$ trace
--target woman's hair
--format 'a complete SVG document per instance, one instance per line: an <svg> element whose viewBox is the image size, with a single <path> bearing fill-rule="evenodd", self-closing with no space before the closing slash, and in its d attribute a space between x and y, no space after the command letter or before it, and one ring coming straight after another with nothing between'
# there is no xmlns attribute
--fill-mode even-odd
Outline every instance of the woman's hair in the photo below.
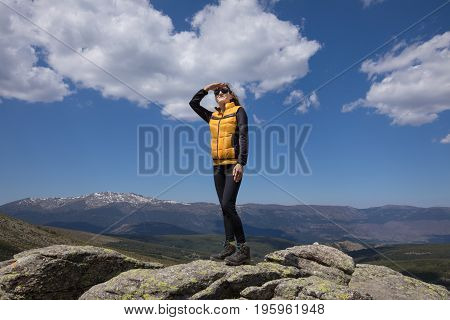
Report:
<svg viewBox="0 0 450 320"><path fill-rule="evenodd" d="M233 98L229 100L233 102L235 102L233 103L237 106L241 106L241 105L237 96L233 90L231 88L230 84L226 82L227 83L225 83L227 87L228 87Z"/></svg>

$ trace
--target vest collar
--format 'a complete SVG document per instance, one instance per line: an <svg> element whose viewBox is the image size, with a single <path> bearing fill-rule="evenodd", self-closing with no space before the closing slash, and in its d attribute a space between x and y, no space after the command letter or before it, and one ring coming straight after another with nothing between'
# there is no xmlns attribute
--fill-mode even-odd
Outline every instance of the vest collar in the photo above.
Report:
<svg viewBox="0 0 450 320"><path fill-rule="evenodd" d="M234 102L228 102L230 103L226 103L225 106L225 110L226 110L235 106Z"/></svg>
<svg viewBox="0 0 450 320"><path fill-rule="evenodd" d="M232 101L233 102L229 102L225 104L225 109L224 111L233 107L235 107L235 103ZM215 107L215 108L220 114L221 110L220 107Z"/></svg>

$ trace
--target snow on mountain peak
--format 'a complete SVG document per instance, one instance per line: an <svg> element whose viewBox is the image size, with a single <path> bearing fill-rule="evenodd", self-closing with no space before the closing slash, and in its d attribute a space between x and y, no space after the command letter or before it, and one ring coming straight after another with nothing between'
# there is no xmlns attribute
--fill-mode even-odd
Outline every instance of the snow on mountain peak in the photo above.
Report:
<svg viewBox="0 0 450 320"><path fill-rule="evenodd" d="M86 204L90 207L99 207L107 205L113 203L117 203L124 202L133 205L139 205L149 203L153 203L158 201L157 199L150 197L146 197L138 194L132 193L122 193L112 192L106 191L108 192L97 192L87 195L83 197Z"/></svg>
<svg viewBox="0 0 450 320"><path fill-rule="evenodd" d="M149 197L134 193L123 193L107 191L103 192L97 192L74 197L64 197L42 198L38 198L34 197L21 200L18 204L25 205L36 205L48 209L55 209L69 204L82 202L86 206L89 208L96 208L108 205L114 203L126 203L133 206L138 206L148 204L178 204L189 205L189 203L178 202L171 200L160 200L153 197Z"/></svg>

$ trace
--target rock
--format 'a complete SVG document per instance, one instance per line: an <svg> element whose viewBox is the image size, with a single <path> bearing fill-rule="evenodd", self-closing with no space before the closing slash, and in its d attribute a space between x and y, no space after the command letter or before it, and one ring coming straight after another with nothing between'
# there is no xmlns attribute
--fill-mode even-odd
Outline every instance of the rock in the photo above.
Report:
<svg viewBox="0 0 450 320"><path fill-rule="evenodd" d="M263 284L268 281L287 277L290 278L294 278L300 276L300 273L298 269L293 267L288 267L273 263L263 262L256 265L257 266L243 265L229 269L226 275L219 279L203 290L193 295L190 299L194 299L198 300L203 299L222 299L239 298L240 292L248 286L258 286Z"/></svg>
<svg viewBox="0 0 450 320"><path fill-rule="evenodd" d="M0 262L0 269L15 262L17 260L13 259L9 259L11 260L1 261Z"/></svg>
<svg viewBox="0 0 450 320"><path fill-rule="evenodd" d="M446 288L439 285L429 284L413 278L405 276L398 272L384 266L364 264L357 264L348 288L358 291L362 293L371 295L374 299L381 300L408 300L449 299L449 294Z"/></svg>
<svg viewBox="0 0 450 320"><path fill-rule="evenodd" d="M159 264L148 263L129 258L112 250L88 246L73 246L59 245L25 251L15 255L13 259L0 263L0 299L137 299L240 299L245 300L338 299L449 299L448 291L444 287L425 283L405 276L387 267L363 264L355 265L351 257L336 249L325 245L315 244L293 247L271 253L265 256L266 261L254 265L228 266L222 262L206 260L196 260L189 263L164 267Z"/></svg>
<svg viewBox="0 0 450 320"><path fill-rule="evenodd" d="M313 299L330 300L352 300L371 299L370 295L363 295L356 291L350 290L347 286L338 284L332 281L315 276L311 276L306 278L290 279L281 279L270 281L259 287L248 287L241 292L242 296L248 299L258 300L262 299L267 300L271 299L274 300L309 300Z"/></svg>
<svg viewBox="0 0 450 320"><path fill-rule="evenodd" d="M265 256L265 261L275 262L287 266L292 266L296 267L300 270L303 277L311 276L315 275L345 285L349 282L355 266L353 259L351 257L336 249L328 246L318 244L314 245L295 246L284 250L276 251Z"/></svg>
<svg viewBox="0 0 450 320"><path fill-rule="evenodd" d="M272 298L274 300L309 300L313 299L330 300L354 300L371 299L370 295L363 295L356 291L349 289L347 286L338 284L335 282L315 276L296 279L280 282L274 289L274 294Z"/></svg>
<svg viewBox="0 0 450 320"><path fill-rule="evenodd" d="M273 298L275 289L281 282L285 281L289 281L291 279L281 278L283 279L278 279L266 282L265 284L259 287L255 286L252 286L248 287L241 291L241 296L247 299L252 300L269 300Z"/></svg>
<svg viewBox="0 0 450 320"><path fill-rule="evenodd" d="M366 245L365 247L363 244L356 242L349 241L347 240L343 240L345 241L340 241L331 243L330 246L331 246L341 251L346 253L359 250L366 249Z"/></svg>
<svg viewBox="0 0 450 320"><path fill-rule="evenodd" d="M104 283L94 286L82 295L80 299L86 300L99 299L136 299L140 300L145 299L186 299L197 292L202 290L227 273L229 267L222 263L208 260L197 260L189 263L170 266L162 269L154 270L131 270L123 273Z"/></svg>
<svg viewBox="0 0 450 320"><path fill-rule="evenodd" d="M77 299L81 294L94 285L106 281L124 271L136 268L162 268L162 264L142 262L123 255L113 250L90 246L55 245L47 247L29 250L16 254L13 259L3 263L0 272L0 299Z"/></svg>
<svg viewBox="0 0 450 320"><path fill-rule="evenodd" d="M261 263L255 266L245 265L234 267L225 265L224 263L207 260L198 260L190 263L171 266L157 270L132 270L124 273L104 283L93 287L80 297L80 299L197 299L220 299L239 298L240 291L250 284L257 285L276 278L285 277L293 277L298 275L298 269L291 267L287 267L271 263Z"/></svg>

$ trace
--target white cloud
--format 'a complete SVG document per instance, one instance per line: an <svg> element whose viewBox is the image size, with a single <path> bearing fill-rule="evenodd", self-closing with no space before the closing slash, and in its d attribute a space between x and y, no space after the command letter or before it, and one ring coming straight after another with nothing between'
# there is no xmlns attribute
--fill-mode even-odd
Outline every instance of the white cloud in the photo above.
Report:
<svg viewBox="0 0 450 320"><path fill-rule="evenodd" d="M101 0L90 2L79 0L55 1L45 0L32 2L24 0L13 1L9 0L9 4L23 13L36 23L154 102L163 106L165 115L172 113L178 118L198 119L188 105L188 101L198 89L211 82L230 82L242 101L249 90L258 98L268 91L279 89L306 75L309 70L308 62L321 46L317 41L307 39L300 34L299 27L289 22L278 19L274 14L264 11L257 0L222 0L216 5L208 5L194 15L191 20L192 30L176 32L170 18L154 8L145 0ZM112 77L68 49L5 7L0 16L2 69L0 73L1 96L31 101L45 101L60 100L70 93L64 79L70 79L79 88L92 88L100 91L103 96L110 98L125 98L142 106L149 105L147 99L137 94ZM45 48L47 67L36 67L37 55L32 50L32 44ZM204 106L215 105L214 98L207 96ZM3 61L9 61L6 68Z"/></svg>
<svg viewBox="0 0 450 320"><path fill-rule="evenodd" d="M450 132L449 134L440 140L441 143L446 144L450 144Z"/></svg>
<svg viewBox="0 0 450 320"><path fill-rule="evenodd" d="M417 43L407 46L397 47L376 61L370 60L363 62L361 70L367 74L372 83L370 88L365 98L361 98L342 107L342 112L349 112L359 107L374 108L376 113L386 115L392 119L391 124L404 125L420 125L431 122L438 118L439 113L450 109L450 31L436 36L424 43Z"/></svg>
<svg viewBox="0 0 450 320"><path fill-rule="evenodd" d="M1 5L2 9L0 11L0 59L1 63L0 72L0 96L6 98L15 98L32 102L48 102L62 100L64 96L70 93L67 85L63 81L63 77L51 68L37 65L38 58L35 46L31 46L32 42L31 35L20 28L16 28L18 20L22 18L10 13L10 10Z"/></svg>
<svg viewBox="0 0 450 320"><path fill-rule="evenodd" d="M306 113L310 107L314 107L317 108L320 104L316 92L312 92L309 96L305 96L302 90L294 90L290 92L290 93L285 99L283 103L284 105L288 105L299 104L296 110L302 113Z"/></svg>
<svg viewBox="0 0 450 320"><path fill-rule="evenodd" d="M363 7L366 8L372 5L378 4L383 2L386 0L361 0L362 4L363 2Z"/></svg>

